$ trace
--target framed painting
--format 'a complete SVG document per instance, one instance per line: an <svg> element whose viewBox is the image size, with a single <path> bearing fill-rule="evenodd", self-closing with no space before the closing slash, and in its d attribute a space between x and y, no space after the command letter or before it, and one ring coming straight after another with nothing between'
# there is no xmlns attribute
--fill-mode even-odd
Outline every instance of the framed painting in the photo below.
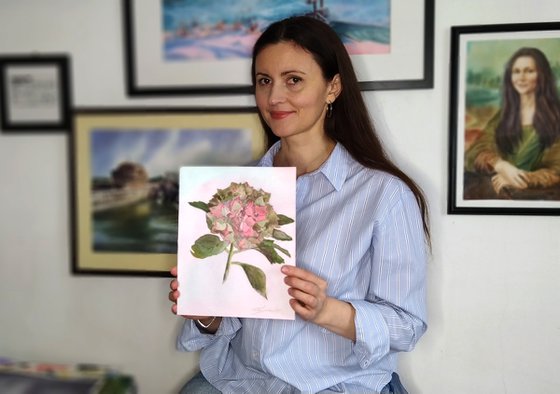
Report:
<svg viewBox="0 0 560 394"><path fill-rule="evenodd" d="M6 132L14 132L29 131L38 132L58 130L68 130L70 125L70 101L69 58L65 55L2 55L0 59L0 113L2 130Z"/></svg>
<svg viewBox="0 0 560 394"><path fill-rule="evenodd" d="M352 59L362 90L414 89L433 88L434 0L407 1L385 0L332 0L328 1L270 0L224 2L217 0L198 2L183 0L123 0L126 75L128 95L136 96L206 94L249 94L251 82L250 69L252 47L261 32L272 22L289 16L309 14L326 21L335 29L345 44Z"/></svg>
<svg viewBox="0 0 560 394"><path fill-rule="evenodd" d="M72 215L72 271L76 274L95 274L169 276L169 271L177 262L178 202L179 194L179 168L183 166L247 166L260 157L265 150L265 138L256 110L252 108L156 108L80 108L75 111L70 146L70 164Z"/></svg>
<svg viewBox="0 0 560 394"><path fill-rule="evenodd" d="M487 214L560 215L560 23L546 23L456 26L451 28L450 118L448 214Z"/></svg>
<svg viewBox="0 0 560 394"><path fill-rule="evenodd" d="M180 168L178 276L184 296L180 298L177 306L179 315L248 317L294 320L295 314L289 303L290 298L281 268L284 264L295 265L296 167L188 167Z"/></svg>

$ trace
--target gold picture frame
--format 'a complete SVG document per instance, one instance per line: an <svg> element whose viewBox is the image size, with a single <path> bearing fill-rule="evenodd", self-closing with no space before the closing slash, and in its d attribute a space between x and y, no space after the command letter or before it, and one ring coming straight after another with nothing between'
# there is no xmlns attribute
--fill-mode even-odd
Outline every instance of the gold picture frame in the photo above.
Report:
<svg viewBox="0 0 560 394"><path fill-rule="evenodd" d="M176 185L173 174L182 165L249 165L261 156L265 148L265 139L256 108L81 108L74 111L70 147L70 163L72 218L72 273L77 274L139 275L148 276L170 276L169 271L176 263L176 226L177 214L173 212Z"/></svg>

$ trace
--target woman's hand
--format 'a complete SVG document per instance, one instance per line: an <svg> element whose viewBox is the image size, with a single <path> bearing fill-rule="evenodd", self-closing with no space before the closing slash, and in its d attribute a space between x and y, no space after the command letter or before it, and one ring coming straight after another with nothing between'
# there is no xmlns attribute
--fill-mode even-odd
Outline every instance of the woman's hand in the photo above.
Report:
<svg viewBox="0 0 560 394"><path fill-rule="evenodd" d="M303 319L314 323L331 331L354 341L355 339L355 327L354 320L355 310L351 304L343 301L338 300L327 295L327 282L323 279L304 269L288 265L284 265L281 270L286 276L284 280L289 287L288 292L291 297L290 304L293 310Z"/></svg>
<svg viewBox="0 0 560 394"><path fill-rule="evenodd" d="M180 293L178 289L178 280L176 279L177 275L177 268L175 265L170 271L171 275L176 278L171 280L170 285L170 287L171 291L170 291L168 296L169 300L173 303L171 309L174 314L177 314L177 302L180 295Z"/></svg>
<svg viewBox="0 0 560 394"><path fill-rule="evenodd" d="M177 302L180 295L179 289L179 284L177 278L177 268L175 265L170 271L171 275L175 277L170 283L170 291L168 296L169 300L173 303L171 309L174 314L177 314ZM215 318L211 316L202 316L180 315L187 319L197 320L204 324L210 324L207 331L211 332L215 332L219 326L221 322L221 318Z"/></svg>
<svg viewBox="0 0 560 394"><path fill-rule="evenodd" d="M324 312L328 299L326 292L327 286L327 282L313 274L303 269L293 266L286 265L282 267L282 272L286 275L285 282L289 287L288 292L292 298L289 303L296 313L305 320L315 322L319 321L322 313Z"/></svg>
<svg viewBox="0 0 560 394"><path fill-rule="evenodd" d="M503 160L500 160L493 166L497 174L492 177L492 184L495 191L498 194L505 188L509 187L519 189L526 189L528 185L526 178L526 172L519 169L507 161Z"/></svg>

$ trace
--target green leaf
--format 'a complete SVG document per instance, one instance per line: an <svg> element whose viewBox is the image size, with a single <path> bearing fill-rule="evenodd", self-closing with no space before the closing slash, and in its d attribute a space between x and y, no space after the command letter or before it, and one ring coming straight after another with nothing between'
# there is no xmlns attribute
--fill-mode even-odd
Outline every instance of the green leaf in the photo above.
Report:
<svg viewBox="0 0 560 394"><path fill-rule="evenodd" d="M278 250L282 252L289 257L291 257L291 256L288 250L285 249L274 243L271 245Z"/></svg>
<svg viewBox="0 0 560 394"><path fill-rule="evenodd" d="M219 254L225 250L227 246L227 243L222 241L219 237L211 234L206 234L197 239L191 248L191 254L195 257L202 259L210 256Z"/></svg>
<svg viewBox="0 0 560 394"><path fill-rule="evenodd" d="M268 259L271 264L283 264L284 260L275 250L275 246L273 241L269 240L265 240L257 246L257 250L261 253Z"/></svg>
<svg viewBox="0 0 560 394"><path fill-rule="evenodd" d="M249 264L238 262L232 262L232 264L238 265L242 267L252 287L261 295L267 300L266 287L266 276L264 272L259 268Z"/></svg>
<svg viewBox="0 0 560 394"><path fill-rule="evenodd" d="M206 212L209 212L209 209L208 204L205 203L201 201L195 201L193 202L189 202L188 204L194 207L202 210Z"/></svg>
<svg viewBox="0 0 560 394"><path fill-rule="evenodd" d="M293 223L294 221L294 220L284 215L280 214L277 215L278 219L278 224L281 226L287 224Z"/></svg>
<svg viewBox="0 0 560 394"><path fill-rule="evenodd" d="M277 229L274 229L272 235L272 237L278 240L289 241L293 240L292 239L289 235L282 231Z"/></svg>

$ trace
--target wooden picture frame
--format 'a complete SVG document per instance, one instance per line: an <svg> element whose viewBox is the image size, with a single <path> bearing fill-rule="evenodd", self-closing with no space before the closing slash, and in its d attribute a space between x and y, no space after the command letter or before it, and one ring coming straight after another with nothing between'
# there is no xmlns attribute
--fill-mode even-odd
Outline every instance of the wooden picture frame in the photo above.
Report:
<svg viewBox="0 0 560 394"><path fill-rule="evenodd" d="M543 128L532 123L536 116L550 119L548 113L559 115L558 92L560 76L560 22L542 23L458 26L451 27L450 113L448 214L539 215L560 215L560 182L555 182L556 177L560 180L560 134L558 122L550 121L544 129L552 130L553 137L545 142L539 134ZM517 121L514 117L523 112L519 105L524 97L534 97L540 102L544 91L553 92L546 97L557 96L553 101L548 101L546 112L540 104L522 121ZM515 139L502 130L518 130ZM544 174L548 178L548 182L540 181ZM505 172L504 166L510 168L514 172ZM503 141L509 141L509 149ZM497 136L500 132L500 143Z"/></svg>
<svg viewBox="0 0 560 394"><path fill-rule="evenodd" d="M90 274L168 276L170 268L176 264L178 199L178 171L182 165L247 165L261 156L265 148L264 134L255 108L80 108L75 111L70 146L70 174L72 213L72 272L76 274Z"/></svg>
<svg viewBox="0 0 560 394"><path fill-rule="evenodd" d="M154 2L150 0L122 0L127 91L130 96L161 96L227 94L251 94L250 66L251 48L259 33L274 20L293 15L313 12L321 17L318 1L304 2L292 0L293 4L275 10L275 4L269 0L259 0L259 8L247 5L244 0L235 3L235 9L228 9L233 5L219 6L212 0L203 5L189 5L197 8L179 16L175 9L185 6L180 2ZM378 4L372 1L371 7L363 12L353 12L338 16L333 10L329 10L330 23L338 30L347 31L350 26L357 35L372 37L366 53L353 55L349 50L362 90L425 89L433 87L434 22L434 0L424 0L412 2L384 0L382 9L377 9ZM355 18L357 14L375 19L370 26L361 21L336 19ZM344 7L353 7L353 0L338 0L337 13ZM260 9L267 11L259 15Z"/></svg>

